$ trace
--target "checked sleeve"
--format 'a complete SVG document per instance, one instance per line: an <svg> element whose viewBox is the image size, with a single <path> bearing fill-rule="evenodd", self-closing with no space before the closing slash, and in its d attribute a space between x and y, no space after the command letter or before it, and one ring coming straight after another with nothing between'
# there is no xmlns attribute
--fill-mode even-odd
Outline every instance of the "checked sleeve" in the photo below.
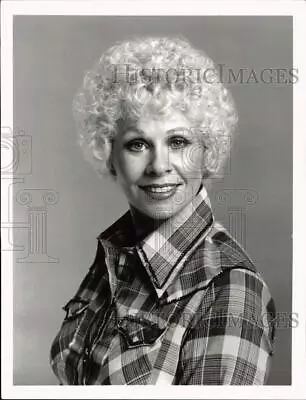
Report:
<svg viewBox="0 0 306 400"><path fill-rule="evenodd" d="M180 356L180 361L177 372L176 385L262 385L267 383L273 353L274 337L275 306L267 286L259 274L243 268L235 268L224 272L213 280L205 292L202 307L194 318L193 326L187 332Z"/></svg>

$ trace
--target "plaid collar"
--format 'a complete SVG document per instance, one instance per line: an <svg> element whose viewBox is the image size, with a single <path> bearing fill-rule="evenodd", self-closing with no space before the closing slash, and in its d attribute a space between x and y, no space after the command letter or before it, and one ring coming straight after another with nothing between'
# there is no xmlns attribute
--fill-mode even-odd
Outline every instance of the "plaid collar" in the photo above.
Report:
<svg viewBox="0 0 306 400"><path fill-rule="evenodd" d="M213 225L214 220L211 209L211 205L205 188L202 184L200 188L192 202L188 205L179 213L162 223L142 240L137 242L132 214L130 210L128 211L102 233L98 237L104 247L114 247L130 253L136 250L143 265L146 270L159 298L163 295L165 291L174 280L186 260L199 244L202 242ZM217 274L215 270L213 274L208 273L208 276Z"/></svg>

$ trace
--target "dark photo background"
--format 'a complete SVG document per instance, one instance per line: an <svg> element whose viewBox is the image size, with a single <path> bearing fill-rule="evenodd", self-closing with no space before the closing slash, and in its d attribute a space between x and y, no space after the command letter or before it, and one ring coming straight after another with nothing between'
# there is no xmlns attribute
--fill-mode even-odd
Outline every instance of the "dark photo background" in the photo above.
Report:
<svg viewBox="0 0 306 400"><path fill-rule="evenodd" d="M116 41L139 35L182 35L195 46L205 51L218 64L223 64L237 74L242 67L246 72L242 82L226 82L236 102L240 119L230 158L225 168L224 179L215 179L209 191L216 217L242 242L269 286L276 304L279 321L276 336L276 344L269 385L291 385L291 340L290 317L292 301L292 86L274 77L272 84L260 81L260 72L266 68L291 70L292 66L292 18L271 16L119 16L16 16L14 22L14 128L23 132L33 141L28 153L31 169L20 169L20 180L14 184L14 220L26 223L24 229L14 229L14 243L24 246L24 251L14 251L14 385L52 385L57 383L49 366L49 349L65 314L61 308L72 296L93 261L96 248L96 236L127 210L127 204L118 188L108 180L99 178L83 156L77 144L77 136L71 109L72 98L81 83L84 72L98 59L102 52ZM252 78L246 82L251 69L259 76L258 82ZM40 241L33 244L33 225ZM32 204L26 198L25 193L32 194ZM26 258L32 250L32 258Z"/></svg>

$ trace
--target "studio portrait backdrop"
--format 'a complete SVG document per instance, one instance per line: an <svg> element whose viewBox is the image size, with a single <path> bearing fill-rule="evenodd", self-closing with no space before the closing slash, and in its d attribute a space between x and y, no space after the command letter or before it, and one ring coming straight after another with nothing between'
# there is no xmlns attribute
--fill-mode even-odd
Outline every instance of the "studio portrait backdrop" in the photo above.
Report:
<svg viewBox="0 0 306 400"><path fill-rule="evenodd" d="M72 99L82 82L84 74L108 47L117 41L140 36L181 36L208 54L223 71L223 82L230 90L236 103L239 121L229 160L224 168L224 176L213 180L209 193L215 216L243 245L270 288L277 310L275 351L269 381L269 385L291 385L291 330L299 323L292 306L292 86L297 78L297 72L293 70L292 50L293 32L291 17L262 16L14 16L14 132L20 155L12 188L14 203L14 221L17 227L14 231L14 361L14 385L56 385L57 381L49 365L50 346L64 317L63 305L72 297L94 259L96 248L96 237L127 210L128 206L120 190L110 179L100 178L90 164L86 162L79 147L75 124L72 113Z"/></svg>

